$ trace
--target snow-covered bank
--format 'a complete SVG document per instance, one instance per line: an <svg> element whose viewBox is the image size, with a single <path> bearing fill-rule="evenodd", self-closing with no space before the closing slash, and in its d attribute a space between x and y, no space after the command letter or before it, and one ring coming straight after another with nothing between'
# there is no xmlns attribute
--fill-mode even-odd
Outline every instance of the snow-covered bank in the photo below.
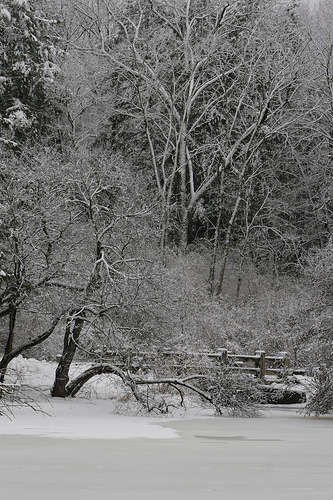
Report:
<svg viewBox="0 0 333 500"><path fill-rule="evenodd" d="M70 398L66 400L48 397L54 379L55 363L19 357L10 362L7 381L34 389L40 392L28 391L31 398L37 400L31 404L37 408L37 413L28 407L13 407L10 419L0 416L0 434L12 434L49 437L99 439L150 438L160 439L177 437L177 432L169 428L164 428L157 424L161 419L137 417L117 414L117 403L114 398L116 393L122 392L121 384L117 385L117 380L111 377L99 376L89 382L75 399ZM72 372L83 370L85 366L73 364Z"/></svg>
<svg viewBox="0 0 333 500"><path fill-rule="evenodd" d="M8 373L8 381L23 386L38 389L39 392L30 391L31 397L36 398L36 402L31 404L39 408L37 412L28 407L13 407L13 418L0 417L0 435L24 435L44 437L100 439L148 438L161 439L174 438L179 435L173 425L177 418L191 419L213 415L213 410L199 410L195 407L184 412L177 411L174 418L160 418L136 416L132 414L125 414L126 404L126 394L122 397L123 385L113 376L99 376L92 379L85 385L76 398L62 399L48 397L54 378L56 363L27 359L20 356L10 363ZM72 370L77 374L85 368L83 364L73 365ZM270 417L271 412L266 410L264 414L266 419ZM295 416L300 407L294 407L292 412ZM261 426L261 418L256 425Z"/></svg>
<svg viewBox="0 0 333 500"><path fill-rule="evenodd" d="M159 419L126 416L114 414L114 406L111 401L99 400L90 401L82 398L71 400L52 400L52 405L40 402L43 410L49 414L36 413L28 408L15 409L15 417L10 420L4 417L0 418L0 434L12 434L45 437L101 439L148 438L160 439L177 437L177 432L169 428L164 428L158 425Z"/></svg>
<svg viewBox="0 0 333 500"><path fill-rule="evenodd" d="M301 416L298 407L266 408L260 418L236 418L207 416L207 412L197 415L193 409L182 418L154 418L118 415L112 393L115 381L99 378L88 385L81 397L66 400L58 399L47 400L40 396L39 403L45 414L26 408L16 408L14 419L0 418L0 471L2 496L11 500L56 500L60 498L75 500L157 500L219 500L223 498L229 500L331 500L333 496L333 417L312 418ZM12 380L40 388L45 395L52 383L55 365L19 358L11 364Z"/></svg>

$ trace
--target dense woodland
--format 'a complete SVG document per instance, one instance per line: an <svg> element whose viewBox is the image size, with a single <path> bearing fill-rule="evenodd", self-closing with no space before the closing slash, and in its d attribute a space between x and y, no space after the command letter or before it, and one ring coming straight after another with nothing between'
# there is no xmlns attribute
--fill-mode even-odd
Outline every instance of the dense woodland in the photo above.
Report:
<svg viewBox="0 0 333 500"><path fill-rule="evenodd" d="M99 0L1 0L0 5L0 325L0 383L4 383L9 362L19 354L52 360L60 359L51 395L63 397L76 393L85 381L98 373L116 373L142 403L139 381L107 362L106 352L114 351L125 357L130 352L143 351L157 354L165 348L178 353L223 347L238 353L263 349L268 353L289 352L294 366L321 371L317 409L326 411L333 407L332 332L333 225L332 185L333 123L333 7L330 0L320 0L313 10L296 0ZM69 367L74 359L91 360L92 367L77 384L69 379ZM165 366L160 366L154 378L165 377Z"/></svg>

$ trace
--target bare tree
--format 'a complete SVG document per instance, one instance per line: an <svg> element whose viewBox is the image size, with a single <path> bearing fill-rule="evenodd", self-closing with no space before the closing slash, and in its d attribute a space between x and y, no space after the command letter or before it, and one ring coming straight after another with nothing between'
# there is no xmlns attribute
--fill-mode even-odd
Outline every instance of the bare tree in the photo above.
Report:
<svg viewBox="0 0 333 500"><path fill-rule="evenodd" d="M66 321L64 336L63 351L56 372L55 381L51 392L52 396L64 397L68 394L69 370L77 350L84 351L94 357L102 346L98 344L101 339L97 332L102 327L103 344L111 346L114 339L111 333L114 329L113 325L118 312L131 307L135 301L143 281L146 262L140 252L141 244L135 233L135 226L150 214L150 210L141 206L133 195L134 181L125 176L122 163L116 164L114 159L114 166L107 163L82 161L73 179L71 196L69 200L77 215L77 225L83 224L87 244L88 258L85 269L81 269L82 288L71 305ZM63 285L68 287L68 281Z"/></svg>
<svg viewBox="0 0 333 500"><path fill-rule="evenodd" d="M0 316L2 324L5 325L4 353L0 363L0 379L3 383L8 364L14 357L46 340L52 334L63 315L66 306L62 300L55 304L52 289L55 282L63 273L72 244L68 238L71 230L70 214L61 202L61 184L58 171L46 172L47 157L33 158L27 154L17 158L9 153L1 164L1 217L0 296ZM40 323L38 327L39 333L32 332L30 326L37 318Z"/></svg>
<svg viewBox="0 0 333 500"><path fill-rule="evenodd" d="M75 46L80 51L87 51L108 65L113 106L112 119L121 121L122 130L131 127L132 141L138 136L142 142L144 133L161 205L161 251L172 237L183 253L193 235L193 223L203 209L215 230L211 275L212 289L215 285L221 234L224 241L222 260L222 268L219 272L217 291L221 290L233 230L246 186L263 166L259 152L269 138L284 133L304 110L295 109L293 98L301 85L299 55L303 45L301 37L284 2L279 6L257 1L250 6L245 2L209 2L204 4L192 0L175 2L172 6L167 2L138 1L135 5L104 0L95 10L81 3L77 10L85 36L85 46ZM217 203L218 207L212 211L211 203Z"/></svg>

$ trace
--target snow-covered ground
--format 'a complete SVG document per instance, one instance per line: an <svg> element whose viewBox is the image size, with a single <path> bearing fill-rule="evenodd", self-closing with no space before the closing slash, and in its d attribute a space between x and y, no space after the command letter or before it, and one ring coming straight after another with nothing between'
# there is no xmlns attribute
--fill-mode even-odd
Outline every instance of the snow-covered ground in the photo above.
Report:
<svg viewBox="0 0 333 500"><path fill-rule="evenodd" d="M10 418L0 418L0 434L12 434L48 437L99 439L148 438L168 438L178 436L175 431L154 424L161 419L143 418L138 416L126 415L126 401L121 402L121 382L118 387L115 377L102 376L96 377L86 384L76 398L65 399L48 397L54 378L56 363L27 359L20 356L10 363L7 380L23 387L28 386L39 391L25 390L31 398L31 406L36 408L37 412L26 406L12 408L12 414L6 412ZM74 376L83 370L85 366L81 364L74 364L71 371Z"/></svg>
<svg viewBox="0 0 333 500"><path fill-rule="evenodd" d="M112 385L102 378L91 382L81 397L72 400L38 400L45 414L26 408L16 409L14 419L0 418L0 486L1 496L10 500L56 500L156 500L221 500L333 500L333 417L310 418L300 415L298 407L266 408L261 417L252 419L241 418L217 417L207 414L195 414L193 409L184 415L166 419L124 415L117 414L117 404L111 399ZM20 358L11 364L19 382L41 387L44 393L51 385L55 365Z"/></svg>

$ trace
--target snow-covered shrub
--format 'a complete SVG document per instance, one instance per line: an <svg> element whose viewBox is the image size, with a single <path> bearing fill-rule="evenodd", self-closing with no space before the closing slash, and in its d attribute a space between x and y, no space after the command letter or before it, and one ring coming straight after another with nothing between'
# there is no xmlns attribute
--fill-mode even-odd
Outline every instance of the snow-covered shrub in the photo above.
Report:
<svg viewBox="0 0 333 500"><path fill-rule="evenodd" d="M39 402L37 400L37 392L33 393L30 387L25 385L21 386L20 384L0 384L0 417L3 416L10 418L14 417L15 411L16 408L27 407L31 408L34 411L41 411L41 407Z"/></svg>
<svg viewBox="0 0 333 500"><path fill-rule="evenodd" d="M314 376L312 390L308 397L308 401L305 408L305 413L310 414L315 414L316 416L331 413L333 412L333 367L330 366L323 365L315 371Z"/></svg>
<svg viewBox="0 0 333 500"><path fill-rule="evenodd" d="M265 398L261 390L257 379L253 378L251 375L239 372L235 372L223 370L215 373L215 376L209 379L209 386L207 390L211 396L216 410L221 413L225 410L232 416L237 417L252 417L258 415L258 405L265 402Z"/></svg>

